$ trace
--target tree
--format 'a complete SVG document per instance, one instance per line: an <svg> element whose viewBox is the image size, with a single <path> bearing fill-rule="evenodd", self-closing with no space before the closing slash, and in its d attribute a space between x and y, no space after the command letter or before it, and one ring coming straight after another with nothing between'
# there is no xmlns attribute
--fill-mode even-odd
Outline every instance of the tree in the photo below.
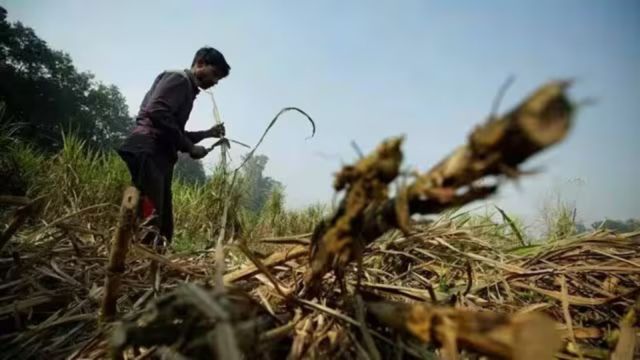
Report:
<svg viewBox="0 0 640 360"><path fill-rule="evenodd" d="M630 232L640 230L640 219L636 219L618 220L606 219L601 221L595 222L591 225L593 229L606 229L621 233Z"/></svg>
<svg viewBox="0 0 640 360"><path fill-rule="evenodd" d="M179 153L179 158L175 167L174 171L176 179L186 184L194 185L198 185L206 183L206 178L207 180L203 166L200 160L194 160L188 155L184 153Z"/></svg>
<svg viewBox="0 0 640 360"><path fill-rule="evenodd" d="M45 41L39 38L32 29L18 22L10 24L6 19L6 10L0 9L0 100L6 104L7 116L17 122L23 123L19 135L45 151L56 151L62 146L61 136L63 132L73 133L93 148L105 150L111 148L125 136L133 123L128 113L128 108L124 98L116 86L103 84L94 80L93 75L87 72L78 72L68 54L49 48Z"/></svg>
<svg viewBox="0 0 640 360"><path fill-rule="evenodd" d="M255 213L260 212L264 206L272 191L277 188L283 189L283 185L276 180L270 177L265 177L263 173L266 167L268 161L268 157L264 155L255 155L250 159L248 160L243 169L243 173L246 183L246 205L249 210Z"/></svg>
<svg viewBox="0 0 640 360"><path fill-rule="evenodd" d="M581 222L577 222L575 225L575 232L579 234L582 233L587 232L587 227Z"/></svg>

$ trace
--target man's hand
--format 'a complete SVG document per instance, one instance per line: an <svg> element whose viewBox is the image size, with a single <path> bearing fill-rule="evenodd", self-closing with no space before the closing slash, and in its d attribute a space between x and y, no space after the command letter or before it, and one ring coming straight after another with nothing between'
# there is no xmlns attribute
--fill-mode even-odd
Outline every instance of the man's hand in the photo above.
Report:
<svg viewBox="0 0 640 360"><path fill-rule="evenodd" d="M205 147L198 145L194 145L189 154L192 159L201 159L205 157L208 153L208 152Z"/></svg>
<svg viewBox="0 0 640 360"><path fill-rule="evenodd" d="M224 123L221 123L214 126L209 130L211 137L221 138L225 136L226 132L226 130L224 126Z"/></svg>

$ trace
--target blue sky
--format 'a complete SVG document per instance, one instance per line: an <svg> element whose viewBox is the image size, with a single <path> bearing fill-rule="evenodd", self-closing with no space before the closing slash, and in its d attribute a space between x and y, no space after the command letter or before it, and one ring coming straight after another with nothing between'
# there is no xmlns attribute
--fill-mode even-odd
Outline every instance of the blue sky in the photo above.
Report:
<svg viewBox="0 0 640 360"><path fill-rule="evenodd" d="M302 118L288 114L274 129L259 151L270 157L267 173L286 184L288 205L296 207L331 199L332 173L356 157L350 143L353 139L366 153L385 137L405 134L405 164L424 171L464 141L471 128L486 117L498 88L511 73L517 77L502 103L502 110L507 110L529 92L547 80L568 77L578 79L572 92L576 99L596 98L597 104L580 110L570 137L564 143L530 161L528 167L545 166L545 173L522 180L518 188L509 184L493 200L508 211L535 220L545 200L558 191L578 206L578 217L588 222L601 217L623 218L640 216L640 160L640 55L640 2L583 0L527 1L168 1L0 0L12 20L18 20L35 29L52 47L69 52L79 69L93 72L99 80L119 86L133 114L155 76L162 70L188 67L196 48L206 44L222 50L232 67L231 76L220 83L214 92L230 137L254 144L271 117L283 106L299 106L312 115L319 126L316 138L305 140L310 130ZM210 99L200 95L187 128L204 129L212 123ZM217 154L210 154L207 164L217 161Z"/></svg>

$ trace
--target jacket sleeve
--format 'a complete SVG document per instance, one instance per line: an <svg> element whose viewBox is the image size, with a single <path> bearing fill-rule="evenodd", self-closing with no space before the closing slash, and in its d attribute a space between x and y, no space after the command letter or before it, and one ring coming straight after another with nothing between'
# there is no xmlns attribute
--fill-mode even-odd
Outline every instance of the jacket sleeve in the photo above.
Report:
<svg viewBox="0 0 640 360"><path fill-rule="evenodd" d="M212 135L210 130L204 130L202 131L185 131L185 133L186 137L194 144L198 143L202 140L208 138L215 137Z"/></svg>
<svg viewBox="0 0 640 360"><path fill-rule="evenodd" d="M146 114L152 122L154 126L167 132L176 145L178 150L184 152L190 152L193 147L193 142L185 134L179 123L176 115L181 107L188 98L187 95L189 91L189 81L184 77L179 74L168 72L162 75L149 99L146 109Z"/></svg>

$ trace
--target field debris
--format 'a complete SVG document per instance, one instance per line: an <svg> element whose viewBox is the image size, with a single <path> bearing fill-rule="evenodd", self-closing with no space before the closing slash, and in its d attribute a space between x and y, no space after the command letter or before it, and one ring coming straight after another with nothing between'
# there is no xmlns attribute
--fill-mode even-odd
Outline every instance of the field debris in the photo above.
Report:
<svg viewBox="0 0 640 360"><path fill-rule="evenodd" d="M458 359L458 345L474 350L480 353L506 359L550 359L561 347L560 337L551 319L538 313L515 314L511 317L501 314L429 305L422 303L399 303L377 302L366 305L368 309L383 323L394 329L410 334L425 343L437 342L442 345L444 359Z"/></svg>
<svg viewBox="0 0 640 360"><path fill-rule="evenodd" d="M632 359L638 350L638 299L640 295L640 232L620 234L604 231L573 235L546 243L524 245L520 237L509 247L499 247L462 214L449 212L430 222L410 219L411 214L434 214L493 194L503 179L521 176L520 165L531 156L564 139L570 126L573 107L565 95L568 82L552 82L542 87L512 111L475 129L465 145L390 198L389 187L400 172L402 138L390 138L372 153L336 174L335 188L346 192L335 214L317 226L312 234L263 240L277 249L265 257L256 256L249 243L219 245L218 252L205 251L190 255L160 254L134 241L129 247L124 272L118 275L119 290L112 304L120 315L112 322L99 321L100 309L109 275L110 238L115 229L96 228L82 217L101 211L101 207L76 211L50 223L34 221L12 235L0 256L0 358L139 359L166 358L186 359L299 358L381 359L406 358L478 359L482 356L504 359ZM159 290L150 279L152 263L159 265L162 282ZM498 177L492 186L477 183L490 177Z"/></svg>
<svg viewBox="0 0 640 360"><path fill-rule="evenodd" d="M134 187L128 187L124 193L120 213L118 227L111 242L111 248L109 254L109 261L106 269L107 273L105 280L103 301L100 315L104 321L114 321L116 314L116 304L119 288L122 281L122 275L125 270L126 255L132 238L135 238L136 232L136 213L140 195L138 190Z"/></svg>
<svg viewBox="0 0 640 360"><path fill-rule="evenodd" d="M346 166L337 174L334 186L336 190L346 189L346 194L336 213L330 221L318 227L312 239L311 270L306 276L308 285L312 288L317 286L318 280L329 270L341 269L348 262L354 259L353 253L391 229L401 229L406 235L410 230L410 216L414 214L433 214L486 197L497 190L497 185L481 185L477 182L499 174L514 179L523 172L518 167L529 157L561 141L568 134L574 109L565 92L570 84L566 81L555 81L542 86L513 110L500 118L492 118L472 132L466 145L462 146L426 173L418 176L413 183L400 190L398 196L387 200L387 186L397 177L402 159L400 138L386 140L370 155L361 159L354 166Z"/></svg>
<svg viewBox="0 0 640 360"><path fill-rule="evenodd" d="M531 324L547 329L550 322L561 336L563 358L578 358L565 321L559 276L565 276L574 337L584 358L607 359L612 351L626 353L617 344L631 341L639 323L628 315L640 291L640 233L618 235L605 232L593 233L547 245L532 246L508 252L497 250L485 240L474 236L473 229L458 225L455 220L443 219L435 223L419 226L419 231L407 238L400 233L366 247L363 254L363 272L360 292L364 300L364 325L357 318L357 303L350 294L344 295L334 276L325 278L323 297L309 299L293 296L284 299L274 285L256 266L235 261L225 276L225 293L216 292L212 286L213 260L208 254L191 257L155 254L154 258L162 264L162 293L156 298L149 277L149 257L141 245L134 245L123 279L117 308L123 317L111 327L98 321L107 259L106 239L79 239L81 234L56 232L27 247L14 246L14 256L0 258L0 268L5 275L0 291L1 354L3 358L14 358L18 354L36 358L43 355L81 359L101 359L113 353L134 354L178 354L187 358L209 358L218 351L216 332L220 321L229 321L239 352L248 357L268 358L337 356L343 358L353 358L366 348L361 326L366 326L381 357L388 358L400 353L409 358L438 353L436 348L451 346L433 333L420 332L421 319L417 317L414 324L402 322L397 310L387 317L390 305L425 309L419 314L456 319L496 319L497 328L487 328L491 323L484 320L479 332L472 321L464 321L464 327L455 331L457 349L473 352L509 357L510 346L517 346L519 356L537 349L538 341L528 341L522 344L514 336L528 317L554 319ZM287 245L261 262L282 289L297 289L303 284L302 276L308 268L308 247ZM347 292L356 294L356 271L345 274ZM52 241L57 242L46 255L37 250ZM471 279L466 268L468 263L472 267ZM528 331L528 339L535 339L533 331Z"/></svg>

